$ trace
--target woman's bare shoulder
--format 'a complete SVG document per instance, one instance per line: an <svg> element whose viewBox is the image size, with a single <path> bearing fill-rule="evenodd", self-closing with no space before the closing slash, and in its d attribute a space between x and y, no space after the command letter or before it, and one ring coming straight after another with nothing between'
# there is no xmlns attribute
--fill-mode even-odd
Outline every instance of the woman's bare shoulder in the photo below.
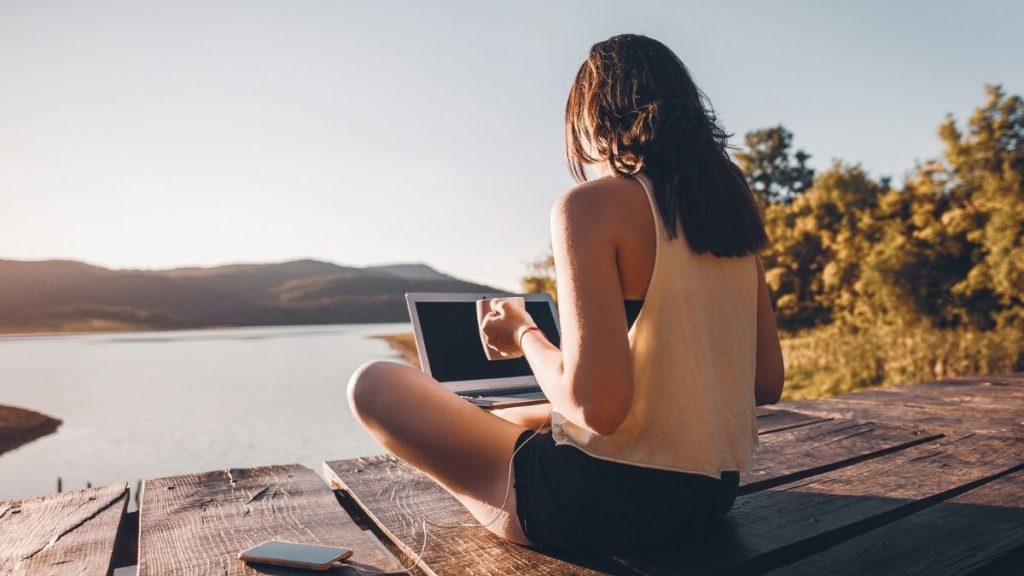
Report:
<svg viewBox="0 0 1024 576"><path fill-rule="evenodd" d="M558 196L552 209L552 218L559 217L565 220L574 220L580 218L616 221L636 200L635 196L638 189L642 195L642 185L636 179L620 176L607 176L584 182L571 187Z"/></svg>

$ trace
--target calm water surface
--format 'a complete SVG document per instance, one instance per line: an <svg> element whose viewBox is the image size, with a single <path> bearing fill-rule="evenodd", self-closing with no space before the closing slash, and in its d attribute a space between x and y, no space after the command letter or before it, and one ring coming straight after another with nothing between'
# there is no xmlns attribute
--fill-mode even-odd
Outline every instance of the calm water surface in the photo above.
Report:
<svg viewBox="0 0 1024 576"><path fill-rule="evenodd" d="M0 456L0 501L56 492L56 478L61 475L65 490L127 481L134 492L138 479L228 468L299 462L320 472L320 462L384 452L348 412L344 385L357 366L375 357L404 361L387 343L371 336L412 331L409 324L382 324L214 329L187 331L0 337L0 403L33 409L64 420L57 432Z"/></svg>

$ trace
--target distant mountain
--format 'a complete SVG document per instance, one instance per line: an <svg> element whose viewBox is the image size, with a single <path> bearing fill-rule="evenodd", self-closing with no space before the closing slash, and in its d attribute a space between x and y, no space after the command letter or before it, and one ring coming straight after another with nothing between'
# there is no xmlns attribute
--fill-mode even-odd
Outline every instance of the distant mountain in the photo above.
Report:
<svg viewBox="0 0 1024 576"><path fill-rule="evenodd" d="M395 264L391 265L380 265L366 268L366 270L374 270L387 272L403 278L431 280L432 279L449 279L449 277L424 264Z"/></svg>
<svg viewBox="0 0 1024 576"><path fill-rule="evenodd" d="M182 268L163 270L113 270L73 261L24 261L0 260L0 331L86 329L91 327L168 328L219 326L352 323L409 321L403 293L413 291L501 291L492 287L460 280L418 263L384 265L361 268L341 266L327 262L305 260L268 264L240 264L203 268Z"/></svg>

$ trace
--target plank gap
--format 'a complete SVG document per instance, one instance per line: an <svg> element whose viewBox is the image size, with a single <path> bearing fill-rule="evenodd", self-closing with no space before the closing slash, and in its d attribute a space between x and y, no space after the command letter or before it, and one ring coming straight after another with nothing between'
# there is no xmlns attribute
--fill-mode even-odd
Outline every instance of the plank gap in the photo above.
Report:
<svg viewBox="0 0 1024 576"><path fill-rule="evenodd" d="M809 420L766 430L758 434L760 435L766 435L812 425L833 420L835 419L832 417L821 417Z"/></svg>
<svg viewBox="0 0 1024 576"><path fill-rule="evenodd" d="M400 563L407 573L422 576L437 576L418 556L421 552L412 550L385 528L369 509L350 493L345 485L334 478L325 461L325 476L331 478L329 483L339 503L345 511L357 524L361 523L370 527L370 531Z"/></svg>
<svg viewBox="0 0 1024 576"><path fill-rule="evenodd" d="M864 454L859 454L846 459L825 464L804 470L760 481L753 482L739 486L738 495L745 495L822 474L871 459L883 456L922 444L944 438L943 434L939 432L901 444Z"/></svg>
<svg viewBox="0 0 1024 576"><path fill-rule="evenodd" d="M114 546L112 564L113 569L137 565L138 559L139 511L138 510L124 514L115 541Z"/></svg>
<svg viewBox="0 0 1024 576"><path fill-rule="evenodd" d="M768 572L798 561L881 527L926 509L934 505L957 496L1002 477L1024 469L1024 462L1002 471L980 478L941 492L908 502L883 512L828 531L822 532L799 541L784 545L753 558L747 562L734 565L719 573L733 575Z"/></svg>

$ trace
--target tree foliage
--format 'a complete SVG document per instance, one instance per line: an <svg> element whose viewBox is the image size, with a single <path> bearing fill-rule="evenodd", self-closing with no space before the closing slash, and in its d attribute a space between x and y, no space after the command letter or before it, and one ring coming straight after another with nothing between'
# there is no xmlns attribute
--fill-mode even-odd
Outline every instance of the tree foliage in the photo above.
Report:
<svg viewBox="0 0 1024 576"><path fill-rule="evenodd" d="M862 255L868 251L878 235L877 218L879 201L884 193L882 186L874 181L858 166L850 166L837 162L819 176L812 187L787 203L770 203L765 209L765 219L772 245L763 256L768 285L773 295L779 324L786 327L806 327L828 324L838 319L850 318L858 314Z"/></svg>
<svg viewBox="0 0 1024 576"><path fill-rule="evenodd" d="M881 323L904 326L961 327L984 330L1021 321L1024 278L1024 104L1019 96L1007 96L999 86L986 86L987 102L975 111L963 131L949 115L938 130L945 147L944 157L918 165L903 186L893 189L887 180L874 181L859 167L837 163L816 177L812 186L794 196L768 195L764 213L772 244L763 256L780 326L793 330L837 323L866 329ZM780 182L760 185L767 190L783 190L788 176ZM748 173L752 185L757 184L758 173ZM759 150L749 150L747 156L758 157ZM760 135L747 143L764 141Z"/></svg>
<svg viewBox="0 0 1024 576"><path fill-rule="evenodd" d="M806 165L811 156L802 150L791 153L793 134L780 125L774 127L753 131L745 135L745 148L736 154L736 161L747 176L752 189L766 202L787 202L801 195L812 185L814 178L814 171Z"/></svg>

